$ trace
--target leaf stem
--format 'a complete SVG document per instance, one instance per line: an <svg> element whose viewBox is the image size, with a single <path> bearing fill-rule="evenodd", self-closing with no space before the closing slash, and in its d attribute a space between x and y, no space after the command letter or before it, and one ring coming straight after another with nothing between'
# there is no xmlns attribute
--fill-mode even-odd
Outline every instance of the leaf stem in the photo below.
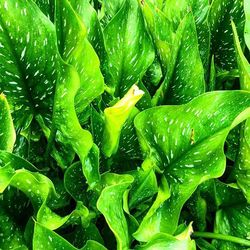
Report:
<svg viewBox="0 0 250 250"><path fill-rule="evenodd" d="M206 232L195 232L191 235L196 238L199 237L203 238L216 239L221 240L228 241L250 247L250 241L248 240L233 236L220 234L216 233Z"/></svg>

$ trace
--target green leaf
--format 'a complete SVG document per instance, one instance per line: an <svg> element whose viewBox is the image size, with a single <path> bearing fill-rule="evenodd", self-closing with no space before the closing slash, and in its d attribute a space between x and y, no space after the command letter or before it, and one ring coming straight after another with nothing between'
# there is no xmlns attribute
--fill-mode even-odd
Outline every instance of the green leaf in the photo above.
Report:
<svg viewBox="0 0 250 250"><path fill-rule="evenodd" d="M24 238L21 230L18 226L1 208L0 211L0 249L13 249L24 250L28 250L28 248L26 247Z"/></svg>
<svg viewBox="0 0 250 250"><path fill-rule="evenodd" d="M246 19L245 28L245 38L246 46L247 44L249 51L250 49L250 5L249 1L245 0L244 1L244 7Z"/></svg>
<svg viewBox="0 0 250 250"><path fill-rule="evenodd" d="M210 44L211 36L209 28L208 19L209 8L210 6L209 0L194 0L191 5L196 25L197 35L201 59L203 63L205 73L205 77L208 72L208 70L210 53Z"/></svg>
<svg viewBox="0 0 250 250"><path fill-rule="evenodd" d="M232 19L235 23L239 32L240 37L241 41L243 37L244 23L245 20L244 15L243 4L243 0L214 0L211 5L209 16L209 23L211 31L211 49L214 56L215 64L219 67L226 70L231 70L236 68L236 64L235 55L231 52L234 50L233 41L233 33L231 27L231 21Z"/></svg>
<svg viewBox="0 0 250 250"><path fill-rule="evenodd" d="M31 121L35 114L41 114L47 122L51 119L55 86L56 78L56 68L58 57L56 42L56 35L54 26L44 15L33 1L25 0L20 2L8 1L1 1L0 6L0 60L0 91L6 95L13 114L14 123L17 130L21 128L25 127L27 121Z"/></svg>
<svg viewBox="0 0 250 250"><path fill-rule="evenodd" d="M156 107L142 112L135 118L135 124L140 143L145 156L142 166L145 169L157 168L163 171L169 183L171 192L171 196L157 211L158 215L155 220L143 228L144 232L148 230L153 234L159 232L164 232L173 233L177 225L180 212L183 205L195 190L199 184L208 179L221 177L225 169L225 156L223 150L224 143L228 134L231 129L250 116L250 94L242 91L224 91L222 92L213 92L202 95L185 105L177 106L168 106Z"/></svg>
<svg viewBox="0 0 250 250"><path fill-rule="evenodd" d="M81 201L85 204L86 202L87 196L85 192L87 188L87 184L85 183L85 179L83 178L82 171L81 163L79 162L75 162L77 163L72 164L66 171L64 175L64 185L68 193L77 201Z"/></svg>
<svg viewBox="0 0 250 250"><path fill-rule="evenodd" d="M83 248L80 249L83 250L107 250L107 248L102 245L101 244L97 242L92 240L88 240L86 244Z"/></svg>
<svg viewBox="0 0 250 250"><path fill-rule="evenodd" d="M104 25L108 23L117 13L122 7L125 0L104 0L102 1L103 5L103 10L105 14L104 18L103 19Z"/></svg>
<svg viewBox="0 0 250 250"><path fill-rule="evenodd" d="M133 235L138 241L147 241L146 239L150 238L152 235L152 231L148 230L144 230L144 229L151 221L155 221L157 220L159 215L157 212L158 208L170 197L170 191L166 178L163 176L160 183L158 193L156 199L151 207L143 219L138 229Z"/></svg>
<svg viewBox="0 0 250 250"><path fill-rule="evenodd" d="M133 172L128 173L134 177L134 181L129 194L129 205L130 209L136 208L138 206L143 203L143 202L157 193L158 189L156 176L153 170L145 171L142 169L140 169Z"/></svg>
<svg viewBox="0 0 250 250"><path fill-rule="evenodd" d="M54 0L37 0L33 1L36 2L36 3L41 10L44 14L45 15L53 22L54 20L54 18L55 4Z"/></svg>
<svg viewBox="0 0 250 250"><path fill-rule="evenodd" d="M97 14L95 10L89 2L87 1L70 0L70 2L72 6L80 17L86 28L88 32L87 36L89 41L95 50L101 62L101 67L103 67L103 64L105 60L106 55L106 51L104 43L104 38L103 33ZM108 1L109 5L111 1ZM120 1L115 1L116 3Z"/></svg>
<svg viewBox="0 0 250 250"><path fill-rule="evenodd" d="M238 189L222 183L216 193L216 198L219 202L220 206L220 210L217 211L215 219L214 232L226 235L230 235L238 237L244 239L249 239L250 226L249 222L250 218L250 207L244 200L241 194ZM228 249L232 250L241 249L248 249L246 246L237 244L231 242L214 240L212 245L215 245L217 250L224 249Z"/></svg>
<svg viewBox="0 0 250 250"><path fill-rule="evenodd" d="M236 169L235 170L237 182L241 188L249 203L250 201L250 180L249 176L250 172L250 119L248 119L242 127L241 129L240 144L238 156L237 156L235 165ZM232 25L234 34L234 40L236 51L237 61L239 70L240 78L240 86L242 90L250 91L250 65L244 55L239 41L235 24L232 21Z"/></svg>
<svg viewBox="0 0 250 250"><path fill-rule="evenodd" d="M0 140L0 150L5 150L11 152L13 149L16 137L16 135L12 119L9 106L7 101L4 95L2 94L0 94Z"/></svg>
<svg viewBox="0 0 250 250"><path fill-rule="evenodd" d="M80 80L78 75L75 69L71 66L65 64L61 66L60 71L58 68L58 76L57 87L55 97L53 122L55 127L60 131L65 139L65 142L71 145L80 158L83 168L83 172L86 178L89 185L92 185L93 180L90 174L91 171L85 163L87 157L90 151L93 146L93 142L91 134L89 131L83 129L80 124L76 113L74 99L78 90L80 86Z"/></svg>
<svg viewBox="0 0 250 250"><path fill-rule="evenodd" d="M250 65L248 61L245 57L243 52L241 46L237 32L236 26L235 25L233 21L232 20L232 25L234 36L234 43L236 52L236 56L239 70L240 80L240 87L243 91L244 90L250 91Z"/></svg>
<svg viewBox="0 0 250 250"><path fill-rule="evenodd" d="M56 229L63 225L72 217L87 217L80 212L86 208L79 205L73 212L68 215L62 217L53 212L50 207L54 207L59 195L56 193L54 185L50 179L44 175L39 173L30 171L30 169L34 171L34 167L29 163L21 158L9 153L4 151L0 151L1 160L1 164L4 166L0 168L0 174L1 178L0 185L0 193L3 193L8 186L11 186L16 188L23 192L30 200L33 206L34 210L37 220L45 226L52 229Z"/></svg>
<svg viewBox="0 0 250 250"><path fill-rule="evenodd" d="M108 173L102 176L102 181L105 186L101 193L97 202L97 207L99 211L103 214L110 228L114 234L116 238L117 244L117 249L120 250L129 248L129 242L128 227L125 215L124 216L122 200L123 202L123 195L126 190L133 181L133 177L129 175L120 175Z"/></svg>
<svg viewBox="0 0 250 250"><path fill-rule="evenodd" d="M53 250L58 248L62 250L77 250L77 248L76 248L67 241L60 236L54 232L45 227L38 223L35 223L34 233L33 240L33 249L44 249Z"/></svg>
<svg viewBox="0 0 250 250"><path fill-rule="evenodd" d="M194 241L190 239L190 235L192 231L192 228L190 224L188 227L182 234L175 236L170 235L161 233L157 234L154 236L152 238L147 244L140 246L139 246L135 249L146 250L155 250L153 249L162 250L170 250L174 249L189 250L195 250L196 246Z"/></svg>
<svg viewBox="0 0 250 250"><path fill-rule="evenodd" d="M104 110L105 124L103 138L103 151L106 156L109 157L117 152L119 144L119 140L122 128L124 124L128 118L134 107L136 103L140 100L144 93L143 91L139 89L136 85L133 85L122 99L118 101L115 105Z"/></svg>
<svg viewBox="0 0 250 250"><path fill-rule="evenodd" d="M123 96L133 84L134 84L143 76L147 69L152 63L154 59L154 49L146 30L142 14L137 2L137 0L125 0L121 9L104 29L104 35L108 57L105 74L107 75L105 81L115 94L115 96Z"/></svg>
<svg viewBox="0 0 250 250"><path fill-rule="evenodd" d="M172 23L160 11L149 5L145 4L141 6L146 19L158 53L164 70L164 76L165 78L156 92L152 100L153 106L163 102L173 104L181 104L189 101L196 96L204 92L205 88L204 73L203 67L199 51L194 19L191 13L187 14L181 22L176 31L171 27Z"/></svg>
<svg viewBox="0 0 250 250"><path fill-rule="evenodd" d="M91 45L87 39L87 32L86 28L73 9L69 2L65 0L56 0L56 25L58 40L58 45L60 53L65 61L66 62L71 65L74 66L78 73L80 81L80 84L75 97L75 104L77 112L81 112L85 108L98 96L102 94L104 90L104 82L103 77L100 70L100 63L98 57L95 52Z"/></svg>

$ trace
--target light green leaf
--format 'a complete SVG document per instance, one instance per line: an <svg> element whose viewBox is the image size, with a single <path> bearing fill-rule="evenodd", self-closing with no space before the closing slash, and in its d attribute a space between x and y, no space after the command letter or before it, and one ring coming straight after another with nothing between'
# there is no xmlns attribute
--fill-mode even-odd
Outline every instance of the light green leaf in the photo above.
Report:
<svg viewBox="0 0 250 250"><path fill-rule="evenodd" d="M5 150L11 152L13 149L16 137L16 135L12 119L9 106L5 96L3 95L5 94L0 94L0 150Z"/></svg>
<svg viewBox="0 0 250 250"><path fill-rule="evenodd" d="M108 58L105 72L106 76L105 81L115 94L115 96L123 96L133 84L134 84L143 76L147 69L152 63L154 59L154 49L146 30L142 14L137 2L137 0L125 0L121 9L104 29L104 34Z"/></svg>
<svg viewBox="0 0 250 250"><path fill-rule="evenodd" d="M44 249L51 250L59 249L62 250L77 250L77 248L76 248L67 241L60 236L56 233L52 231L38 223L35 223L34 233L33 240L33 249L36 250Z"/></svg>
<svg viewBox="0 0 250 250"><path fill-rule="evenodd" d="M99 211L103 214L110 228L114 234L116 238L117 244L117 250L129 249L129 242L128 227L125 215L124 216L122 200L123 202L123 195L126 190L133 181L133 177L129 175L120 175L108 173L102 176L102 181L104 185L104 188L101 193L97 202L97 207Z"/></svg>
<svg viewBox="0 0 250 250"><path fill-rule="evenodd" d="M76 112L74 99L78 90L80 86L80 80L78 75L75 69L71 65L63 64L58 72L58 79L56 92L55 96L54 111L54 123L56 128L60 130L65 139L66 143L70 144L80 158L82 164L84 176L85 175L87 182L91 187L97 180L93 180L91 173L92 170L98 171L98 169L93 169L90 165L86 163L87 158L90 151L93 146L92 134L88 131L83 129L80 124Z"/></svg>
<svg viewBox="0 0 250 250"><path fill-rule="evenodd" d="M242 91L224 91L222 92L212 92L202 95L185 105L177 106L168 106L156 107L142 112L135 118L135 124L140 143L145 156L145 159L142 165L143 169L160 168L164 173L170 186L171 194L170 198L157 210L158 216L154 221L144 227L143 230L150 230L151 234L159 232L164 232L173 233L177 225L181 208L200 183L208 179L221 177L225 169L225 157L223 149L224 143L230 130L238 124L250 116L250 93Z"/></svg>
<svg viewBox="0 0 250 250"><path fill-rule="evenodd" d="M85 26L88 32L87 36L89 41L95 50L101 62L101 67L103 67L106 55L106 49L105 49L103 33L98 17L98 16L95 10L89 2L90 1L86 1L70 0L70 2L72 6L81 19ZM109 4L112 2L109 0L108 3ZM120 1L116 0L115 3L119 2ZM108 10L110 10L109 7Z"/></svg>
<svg viewBox="0 0 250 250"><path fill-rule="evenodd" d="M195 250L196 246L194 241L190 239L190 235L192 232L192 228L190 224L185 231L179 235L175 236L170 235L161 233L157 234L154 236L152 238L146 245L139 246L135 249L142 250L156 250L154 249L161 250L170 250L174 249L187 250Z"/></svg>
<svg viewBox="0 0 250 250"><path fill-rule="evenodd" d="M95 98L103 93L104 89L104 82L103 77L100 70L100 63L98 57L95 52L91 45L87 39L87 32L86 28L83 23L75 12L70 4L67 0L56 0L56 25L58 40L58 45L60 53L63 59L69 64L75 67L78 73L80 81L80 84L75 97L75 104L77 112L78 113L88 106Z"/></svg>
<svg viewBox="0 0 250 250"><path fill-rule="evenodd" d="M103 138L103 151L106 156L109 157L117 152L118 148L121 131L124 124L128 118L134 107L136 103L140 100L144 93L143 91L139 89L136 85L133 85L120 101L118 101L115 105L104 110L105 124Z"/></svg>
<svg viewBox="0 0 250 250"><path fill-rule="evenodd" d="M80 249L83 250L107 250L107 248L102 245L101 244L97 242L92 240L88 240L86 244L83 248Z"/></svg>
<svg viewBox="0 0 250 250"><path fill-rule="evenodd" d="M105 14L104 18L103 19L104 25L108 23L117 13L122 7L125 0L104 0L102 1L103 5L103 10Z"/></svg>
<svg viewBox="0 0 250 250"><path fill-rule="evenodd" d="M54 185L50 179L44 175L37 172L31 172L37 169L28 162L19 157L4 151L0 151L1 164L0 171L0 193L3 193L8 186L14 187L23 192L30 200L33 206L36 218L41 223L45 226L51 229L56 229L63 225L69 220L74 217L80 218L84 219L86 214L82 212L86 208L80 205L68 215L62 217L58 215L52 211L48 204L52 206L58 198L58 194L56 193Z"/></svg>

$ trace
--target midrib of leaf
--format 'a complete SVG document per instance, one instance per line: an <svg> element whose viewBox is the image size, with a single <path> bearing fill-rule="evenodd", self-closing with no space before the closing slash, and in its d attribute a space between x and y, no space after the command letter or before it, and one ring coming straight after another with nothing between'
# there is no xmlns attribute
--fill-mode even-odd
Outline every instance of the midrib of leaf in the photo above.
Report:
<svg viewBox="0 0 250 250"><path fill-rule="evenodd" d="M12 48L16 48L15 47L10 38L9 34L5 25L2 19L1 14L0 17L0 24L4 30L4 34L8 41L9 49L9 50L12 54L16 68L18 69L19 74L18 79L19 77L21 84L22 82L22 88L24 91L29 100L29 101L26 102L26 106L27 104L31 109L32 114L34 114L34 110L36 109L34 103L34 101L30 92L27 85L25 83L25 78L24 73L23 75L24 70L22 67L22 65L18 59L17 53L16 53L15 49Z"/></svg>

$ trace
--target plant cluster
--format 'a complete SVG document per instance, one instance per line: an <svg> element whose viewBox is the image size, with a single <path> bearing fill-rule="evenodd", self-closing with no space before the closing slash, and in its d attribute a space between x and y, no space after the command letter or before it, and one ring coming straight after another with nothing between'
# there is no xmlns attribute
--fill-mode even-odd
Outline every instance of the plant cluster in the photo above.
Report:
<svg viewBox="0 0 250 250"><path fill-rule="evenodd" d="M250 249L250 38L250 0L32 0L0 0L0 250L37 250L103 250L107 249L166 250L241 250Z"/></svg>

